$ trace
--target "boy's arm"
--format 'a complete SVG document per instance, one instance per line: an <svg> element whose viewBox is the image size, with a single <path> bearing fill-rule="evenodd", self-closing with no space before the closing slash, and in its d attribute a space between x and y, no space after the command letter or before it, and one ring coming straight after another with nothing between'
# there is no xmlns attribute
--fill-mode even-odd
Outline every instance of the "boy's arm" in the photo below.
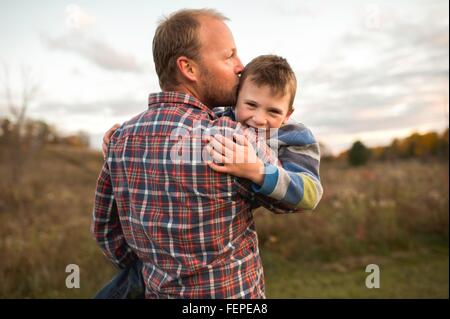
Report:
<svg viewBox="0 0 450 319"><path fill-rule="evenodd" d="M248 179L239 179L236 183L239 193L249 201L251 202L254 207L264 206L266 208L275 213L289 213L303 211L302 209L285 201L275 199L265 195L258 191L256 193L251 191L252 185ZM234 119L234 115L230 107L226 107L224 108L215 108L214 112L222 118L218 120L218 128L227 129L239 134L243 133L240 129L236 127L236 123L228 120L226 118ZM103 156L106 157L108 143L111 137L119 125L120 124L116 124L106 132L103 138L103 142L102 146L103 152ZM216 166L211 168L217 171L225 173L222 169ZM259 179L263 182L263 176ZM228 173L234 175L230 170ZM246 136L251 138L255 136ZM220 134L220 129L217 130Z"/></svg>
<svg viewBox="0 0 450 319"><path fill-rule="evenodd" d="M264 178L263 182L260 186L252 182L252 189L256 194L269 197L274 200L277 205L283 204L291 208L294 212L311 211L316 207L322 197L323 189L320 180L319 170L320 158L320 151L319 146L311 131L302 124L289 124L282 127L278 130L277 142L279 146L279 151L278 158L282 166L264 163Z"/></svg>
<svg viewBox="0 0 450 319"><path fill-rule="evenodd" d="M114 197L109 170L107 162L105 162L97 182L95 197L95 202L91 227L91 232L103 252L114 264L120 268L124 268L138 258L128 245L124 237L117 209L117 205Z"/></svg>
<svg viewBox="0 0 450 319"><path fill-rule="evenodd" d="M230 163L223 166L219 166L210 160L215 160L213 155L207 162L209 166L214 170L221 173L225 173L244 178L235 178L235 184L237 187L237 192L250 203L255 207L263 206L273 212L281 214L290 213L299 211L299 209L284 202L253 192L251 188L251 182L244 174L236 173L236 169L242 172L242 170L247 171L248 163L239 164L232 158L238 154L249 154L253 152L241 151L236 152L236 147L240 148L250 145L255 145L259 154L263 154L265 161L272 163L277 163L278 159L274 156L274 152L270 150L265 142L261 143L257 142L257 138L255 134L243 128L240 124L235 122L229 116L223 116L214 123L215 132L209 131L207 135L211 137L210 142L216 134L222 135L220 140L216 140L220 146L225 147L224 138L233 144L234 149L230 155L229 161L225 161L222 163ZM232 136L238 137L245 136L246 146L241 143L237 144L231 140ZM255 164L251 162L251 167ZM216 154L220 157L223 155ZM207 146L204 150L208 150Z"/></svg>

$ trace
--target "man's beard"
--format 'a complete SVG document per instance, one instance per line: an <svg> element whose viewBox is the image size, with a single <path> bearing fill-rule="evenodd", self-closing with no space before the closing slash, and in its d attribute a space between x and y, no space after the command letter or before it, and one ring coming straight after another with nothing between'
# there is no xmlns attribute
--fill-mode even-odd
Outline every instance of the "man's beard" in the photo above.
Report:
<svg viewBox="0 0 450 319"><path fill-rule="evenodd" d="M202 77L202 81L203 85L201 94L203 103L210 108L221 106L235 106L236 102L238 83L232 88L225 88L216 77L215 77L205 68L203 68Z"/></svg>

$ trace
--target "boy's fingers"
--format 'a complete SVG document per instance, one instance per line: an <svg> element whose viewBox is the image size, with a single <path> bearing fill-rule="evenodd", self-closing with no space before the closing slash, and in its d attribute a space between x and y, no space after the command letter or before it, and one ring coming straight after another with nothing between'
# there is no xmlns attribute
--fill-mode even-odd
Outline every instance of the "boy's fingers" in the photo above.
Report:
<svg viewBox="0 0 450 319"><path fill-rule="evenodd" d="M217 134L213 137L223 144L226 148L230 150L234 150L236 149L235 145L236 143L232 140L229 138L222 135Z"/></svg>
<svg viewBox="0 0 450 319"><path fill-rule="evenodd" d="M105 144L102 144L102 150L103 158L106 159L106 157L107 149Z"/></svg>
<svg viewBox="0 0 450 319"><path fill-rule="evenodd" d="M226 158L222 155L216 151L212 149L211 156L216 163L226 163Z"/></svg>
<svg viewBox="0 0 450 319"><path fill-rule="evenodd" d="M113 132L119 128L120 126L120 124L116 123L109 129L109 131L113 131Z"/></svg>
<svg viewBox="0 0 450 319"><path fill-rule="evenodd" d="M247 139L244 135L238 134L234 134L234 140L235 138L237 144L242 145L244 146L248 144L248 140Z"/></svg>
<svg viewBox="0 0 450 319"><path fill-rule="evenodd" d="M208 145L212 146L215 150L223 154L225 153L225 147L218 139L214 138L212 138Z"/></svg>
<svg viewBox="0 0 450 319"><path fill-rule="evenodd" d="M108 145L111 137L114 133L120 126L120 124L116 123L105 133L102 139L102 153L104 158L106 158L107 148Z"/></svg>
<svg viewBox="0 0 450 319"><path fill-rule="evenodd" d="M207 162L208 166L215 171L222 173L227 173L227 167L225 166L218 165L212 162Z"/></svg>
<svg viewBox="0 0 450 319"><path fill-rule="evenodd" d="M230 139L220 135L216 135L211 140L209 144L215 150L220 154L224 156L225 160L226 160L225 163L232 163L236 162L235 158L239 156L243 156L245 154L240 154L243 150L237 147L237 144Z"/></svg>
<svg viewBox="0 0 450 319"><path fill-rule="evenodd" d="M107 131L104 135L102 140L104 144L108 145L111 137L113 134L115 130L111 130L111 129Z"/></svg>
<svg viewBox="0 0 450 319"><path fill-rule="evenodd" d="M116 124L118 123L115 124L105 133L104 138L104 140L106 136L108 143L109 141L109 140L114 133L120 126L120 124Z"/></svg>
<svg viewBox="0 0 450 319"><path fill-rule="evenodd" d="M207 145L207 150L209 154L213 159L216 162L220 163L224 163L226 162L226 158L224 156L214 149L209 145Z"/></svg>

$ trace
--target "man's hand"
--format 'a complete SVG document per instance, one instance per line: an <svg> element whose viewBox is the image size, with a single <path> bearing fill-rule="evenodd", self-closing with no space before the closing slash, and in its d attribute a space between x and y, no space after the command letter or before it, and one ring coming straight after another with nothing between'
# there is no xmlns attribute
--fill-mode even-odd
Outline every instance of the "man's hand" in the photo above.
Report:
<svg viewBox="0 0 450 319"><path fill-rule="evenodd" d="M210 168L217 172L230 174L239 177L245 178L250 180L256 184L262 185L264 180L264 164L258 157L252 145L248 141L246 137L242 135L234 135L235 142L228 138L218 134L213 137L209 138L209 143L206 147L208 152L215 162L207 162ZM224 166L216 164L221 162Z"/></svg>
<svg viewBox="0 0 450 319"><path fill-rule="evenodd" d="M109 143L111 137L114 133L120 126L121 125L116 123L104 134L103 139L102 148L102 152L104 159L106 159L107 149L107 147Z"/></svg>

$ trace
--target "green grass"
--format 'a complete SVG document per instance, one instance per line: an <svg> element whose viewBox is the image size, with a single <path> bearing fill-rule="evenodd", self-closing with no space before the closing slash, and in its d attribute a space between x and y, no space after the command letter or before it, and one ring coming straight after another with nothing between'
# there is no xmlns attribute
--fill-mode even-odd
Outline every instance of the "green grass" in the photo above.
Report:
<svg viewBox="0 0 450 319"><path fill-rule="evenodd" d="M390 257L368 256L343 260L333 263L295 262L287 260L269 251L262 253L266 283L266 294L268 298L449 298L449 263L448 250L444 251L428 251L416 253L393 253ZM380 269L380 288L368 289L365 285L366 277L370 274L365 272L366 266L373 263L378 265Z"/></svg>

